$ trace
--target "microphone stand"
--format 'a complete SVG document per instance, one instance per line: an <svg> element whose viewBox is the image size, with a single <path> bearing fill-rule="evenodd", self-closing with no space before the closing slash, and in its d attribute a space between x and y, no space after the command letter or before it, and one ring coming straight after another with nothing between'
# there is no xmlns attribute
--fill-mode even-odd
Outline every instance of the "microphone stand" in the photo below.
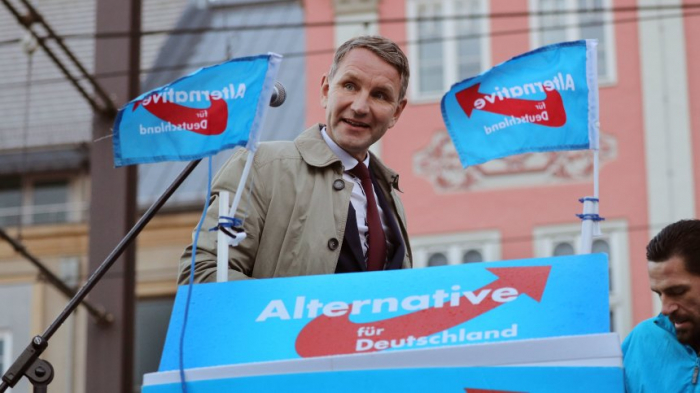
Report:
<svg viewBox="0 0 700 393"><path fill-rule="evenodd" d="M195 168L202 159L198 159L189 163L168 188L142 216L106 259L102 263L70 301L61 313L43 334L35 336L26 348L4 374L0 386L0 393L4 392L9 388L14 387L23 376L27 377L32 385L34 393L46 393L49 384L54 377L52 364L39 358L48 346L48 341L58 329L80 304L87 295L149 222Z"/></svg>

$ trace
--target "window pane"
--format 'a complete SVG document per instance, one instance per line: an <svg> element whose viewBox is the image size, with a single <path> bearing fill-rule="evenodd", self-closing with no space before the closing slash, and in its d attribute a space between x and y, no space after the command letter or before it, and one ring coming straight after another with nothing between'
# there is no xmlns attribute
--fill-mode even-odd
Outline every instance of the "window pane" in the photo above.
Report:
<svg viewBox="0 0 700 393"><path fill-rule="evenodd" d="M610 331L612 332L616 332L616 329L614 319L614 311L611 310L610 313Z"/></svg>
<svg viewBox="0 0 700 393"><path fill-rule="evenodd" d="M567 242L563 242L559 243L554 247L553 256L558 256L573 255L574 253L574 249L573 245Z"/></svg>
<svg viewBox="0 0 700 393"><path fill-rule="evenodd" d="M443 88L443 51L442 32L443 24L441 20L433 19L418 21L418 53L419 89L421 93L432 92L442 92ZM418 17L423 18L431 18L441 15L441 6L438 4L425 4L418 7Z"/></svg>
<svg viewBox="0 0 700 393"><path fill-rule="evenodd" d="M564 11L566 10L566 0L540 0L540 11L546 14L540 16L541 40L541 44L542 46L564 41L567 41L566 28L566 19L567 15Z"/></svg>
<svg viewBox="0 0 700 393"><path fill-rule="evenodd" d="M466 263L481 262L483 261L483 257L481 253L477 250L470 250L463 254L462 263Z"/></svg>
<svg viewBox="0 0 700 393"><path fill-rule="evenodd" d="M67 218L68 186L67 181L52 181L48 182L38 182L34 184L32 205L35 213L33 219L33 223L38 224L65 222Z"/></svg>
<svg viewBox="0 0 700 393"><path fill-rule="evenodd" d="M467 18L468 15L476 15L480 14L480 0L468 0L455 3L457 15L462 17L456 20L457 30L456 34L457 38L458 60L458 79L461 80L476 75L481 72L481 45L480 34L483 33L484 18Z"/></svg>
<svg viewBox="0 0 700 393"><path fill-rule="evenodd" d="M613 279L612 262L610 259L610 248L609 244L606 240L598 239L592 242L592 253L604 253L608 255L609 283L609 290L612 291L614 290Z"/></svg>
<svg viewBox="0 0 700 393"><path fill-rule="evenodd" d="M428 262L428 267L448 265L447 264L448 261L446 256L442 253L434 253L429 257Z"/></svg>
<svg viewBox="0 0 700 393"><path fill-rule="evenodd" d="M609 254L610 252L610 248L608 243L606 240L598 239L592 242L592 253L604 253Z"/></svg>
<svg viewBox="0 0 700 393"><path fill-rule="evenodd" d="M0 226L15 226L19 224L21 209L22 196L21 189L21 182L19 177L11 177L7 178L0 178Z"/></svg>
<svg viewBox="0 0 700 393"><path fill-rule="evenodd" d="M604 12L587 12L578 14L581 34L580 39L598 39L597 55L598 69L599 76L604 76L608 73L605 47L606 43L604 20ZM579 9L586 10L601 9L603 6L603 0L578 0Z"/></svg>
<svg viewBox="0 0 700 393"><path fill-rule="evenodd" d="M156 299L139 299L136 304L135 327L134 375L134 392L141 392L142 379L144 374L157 371L160 361L174 300L171 298L160 298Z"/></svg>

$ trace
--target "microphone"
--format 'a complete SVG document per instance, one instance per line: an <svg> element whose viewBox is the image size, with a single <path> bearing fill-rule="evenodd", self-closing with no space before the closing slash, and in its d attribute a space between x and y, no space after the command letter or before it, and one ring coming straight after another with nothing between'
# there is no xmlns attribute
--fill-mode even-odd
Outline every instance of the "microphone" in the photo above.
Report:
<svg viewBox="0 0 700 393"><path fill-rule="evenodd" d="M279 107L285 102L286 98L286 92L283 85L279 81L275 81L275 83L270 101L270 107Z"/></svg>

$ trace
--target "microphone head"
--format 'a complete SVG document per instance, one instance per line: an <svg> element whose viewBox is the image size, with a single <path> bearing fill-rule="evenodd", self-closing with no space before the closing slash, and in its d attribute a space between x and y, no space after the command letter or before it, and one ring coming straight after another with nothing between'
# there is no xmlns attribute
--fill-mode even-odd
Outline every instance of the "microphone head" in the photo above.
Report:
<svg viewBox="0 0 700 393"><path fill-rule="evenodd" d="M271 97L270 106L273 107L278 107L282 105L286 99L286 92L283 86L279 81L275 81L275 84L273 89L273 93Z"/></svg>

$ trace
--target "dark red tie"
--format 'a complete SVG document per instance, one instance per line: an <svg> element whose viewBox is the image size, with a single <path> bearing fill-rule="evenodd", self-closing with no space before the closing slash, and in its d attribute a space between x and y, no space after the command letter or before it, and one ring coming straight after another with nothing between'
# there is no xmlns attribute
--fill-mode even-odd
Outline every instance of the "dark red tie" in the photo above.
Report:
<svg viewBox="0 0 700 393"><path fill-rule="evenodd" d="M361 161L350 171L361 180L362 187L367 199L367 212L368 238L367 263L367 269L370 271L382 270L386 260L386 240L379 213L378 206L376 201L368 168Z"/></svg>

